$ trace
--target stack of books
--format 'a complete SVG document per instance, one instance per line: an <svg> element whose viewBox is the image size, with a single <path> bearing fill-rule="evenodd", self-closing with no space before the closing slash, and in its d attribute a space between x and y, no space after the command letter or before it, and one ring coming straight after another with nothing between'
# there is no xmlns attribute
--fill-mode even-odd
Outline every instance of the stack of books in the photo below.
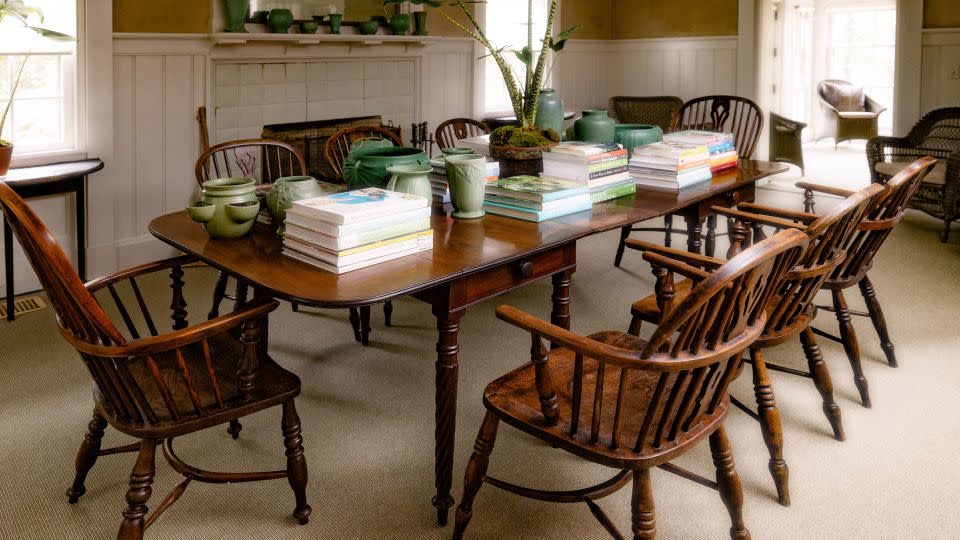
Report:
<svg viewBox="0 0 960 540"><path fill-rule="evenodd" d="M710 153L710 168L712 173L716 173L737 167L739 157L734 145L732 133L726 133L697 130L687 130L663 135L663 140L667 141L707 146Z"/></svg>
<svg viewBox="0 0 960 540"><path fill-rule="evenodd" d="M523 220L537 222L591 209L592 203L589 188L581 183L545 179L532 176L516 176L486 182L484 210L491 214L511 217Z"/></svg>
<svg viewBox="0 0 960 540"><path fill-rule="evenodd" d="M630 175L637 185L647 188L678 191L686 187L712 179L708 146L666 141L659 142L635 148L629 166Z"/></svg>
<svg viewBox="0 0 960 540"><path fill-rule="evenodd" d="M321 269L340 274L394 259L432 249L433 245L433 232L430 225L430 200L421 197L375 188L367 188L353 191L295 201L286 214L286 228L283 240L283 254Z"/></svg>
<svg viewBox="0 0 960 540"><path fill-rule="evenodd" d="M628 172L628 152L619 145L612 143L580 142L564 142L543 153L544 170L540 177L545 180L559 182L570 182L584 185L588 188L593 204L635 193L636 187Z"/></svg>
<svg viewBox="0 0 960 540"><path fill-rule="evenodd" d="M434 201L441 204L450 203L451 199L448 185L444 158L431 159L431 164L432 172L428 175L431 185ZM487 164L486 181L495 180L499 178L500 172L499 162L488 157Z"/></svg>

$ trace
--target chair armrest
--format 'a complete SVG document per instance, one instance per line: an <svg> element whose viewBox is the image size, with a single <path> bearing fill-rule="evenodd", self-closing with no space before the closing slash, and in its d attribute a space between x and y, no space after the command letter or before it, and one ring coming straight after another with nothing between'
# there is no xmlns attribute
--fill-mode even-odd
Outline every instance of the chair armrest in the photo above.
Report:
<svg viewBox="0 0 960 540"><path fill-rule="evenodd" d="M686 251L667 247L643 241L631 239L628 239L624 242L626 247L640 251L656 253L682 262L695 267L704 268L715 269L722 265L724 261L715 258Z"/></svg>
<svg viewBox="0 0 960 540"><path fill-rule="evenodd" d="M155 336L135 340L129 343L117 345L102 345L90 343L77 337L71 332L61 326L59 331L64 338L80 352L100 357L123 358L158 354L174 350L230 331L249 321L262 319L279 306L278 301L270 300L251 305L228 314L182 329Z"/></svg>
<svg viewBox="0 0 960 540"><path fill-rule="evenodd" d="M197 262L197 258L192 256L184 255L163 260L152 262L122 270L113 274L97 278L87 282L85 286L89 292L94 293L108 286L123 280L135 277Z"/></svg>
<svg viewBox="0 0 960 540"><path fill-rule="evenodd" d="M764 215L741 211L719 206L715 206L710 209L715 213L739 220L743 222L752 222L779 228L794 228L802 230L806 227L804 224L778 217Z"/></svg>
<svg viewBox="0 0 960 540"><path fill-rule="evenodd" d="M795 186L802 189L817 192L844 197L848 197L854 194L854 191L847 190L840 188L805 182L797 182Z"/></svg>
<svg viewBox="0 0 960 540"><path fill-rule="evenodd" d="M741 203L736 207L741 211L793 220L804 224L808 224L817 220L820 216L814 213L795 211L751 203Z"/></svg>
<svg viewBox="0 0 960 540"><path fill-rule="evenodd" d="M867 111L875 113L878 116L883 112L887 110L887 108L879 103L868 96L865 96L865 108Z"/></svg>
<svg viewBox="0 0 960 540"><path fill-rule="evenodd" d="M692 280L697 283L710 276L711 272L697 268L685 263L654 252L645 252L642 257L653 266L664 268L670 272L678 273Z"/></svg>

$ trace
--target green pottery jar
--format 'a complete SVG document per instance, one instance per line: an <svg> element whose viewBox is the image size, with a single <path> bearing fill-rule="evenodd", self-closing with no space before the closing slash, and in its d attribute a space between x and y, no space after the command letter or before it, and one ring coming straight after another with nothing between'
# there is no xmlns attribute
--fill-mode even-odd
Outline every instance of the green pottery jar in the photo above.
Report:
<svg viewBox="0 0 960 540"><path fill-rule="evenodd" d="M628 152L631 157L634 148L658 142L662 140L663 131L659 126L644 124L619 124L615 126L615 142L621 144Z"/></svg>
<svg viewBox="0 0 960 540"><path fill-rule="evenodd" d="M399 192L417 196L432 200L432 190L428 175L432 172L432 167L428 165L423 165L416 164L412 165L394 165L386 168L387 172L392 176L386 187L387 190Z"/></svg>
<svg viewBox="0 0 960 540"><path fill-rule="evenodd" d="M391 30L394 35L406 35L410 28L410 15L405 13L396 13L389 18L388 24Z"/></svg>
<svg viewBox="0 0 960 540"><path fill-rule="evenodd" d="M564 106L563 102L554 89L543 89L540 94L537 112L535 119L535 125L542 130L553 129L557 135L562 135L564 130L563 126L564 122Z"/></svg>
<svg viewBox="0 0 960 540"><path fill-rule="evenodd" d="M343 14L337 13L332 13L328 16L329 20L330 34L341 34L341 26L343 18Z"/></svg>
<svg viewBox="0 0 960 540"><path fill-rule="evenodd" d="M250 0L224 0L225 14L227 22L225 32L246 32L244 25L249 9Z"/></svg>
<svg viewBox="0 0 960 540"><path fill-rule="evenodd" d="M286 212L292 205L294 201L321 196L327 193L314 178L309 176L293 176L279 178L275 181L266 196L266 204L274 219L273 224L278 225L277 234L283 235L285 228L284 223Z"/></svg>
<svg viewBox="0 0 960 540"><path fill-rule="evenodd" d="M358 28L361 34L366 35L371 35L376 34L378 30L380 25L379 21L374 19L375 20L364 21L358 23Z"/></svg>
<svg viewBox="0 0 960 540"><path fill-rule="evenodd" d="M429 12L425 11L420 11L418 12L414 12L413 14L415 25L415 35L422 36L428 35L427 24L427 16Z"/></svg>
<svg viewBox="0 0 960 540"><path fill-rule="evenodd" d="M481 217L485 214L483 207L485 192L486 156L475 154L473 155L454 155L445 157L448 183L454 210L452 214L454 218L468 219Z"/></svg>
<svg viewBox="0 0 960 540"><path fill-rule="evenodd" d="M290 9L282 8L275 8L270 11L267 18L267 23L273 33L287 33L294 22L294 17Z"/></svg>
<svg viewBox="0 0 960 540"><path fill-rule="evenodd" d="M260 209L260 204L255 194L255 180L248 178L224 178L204 182L201 200L186 208L187 214L195 221L202 223L211 236L222 238L235 238L247 234L253 226Z"/></svg>
<svg viewBox="0 0 960 540"><path fill-rule="evenodd" d="M452 155L468 155L476 153L470 148L454 147L442 148L442 153L444 157Z"/></svg>
<svg viewBox="0 0 960 540"><path fill-rule="evenodd" d="M575 138L579 141L604 142L614 143L615 137L615 121L607 115L606 109L592 109L583 111L581 118L575 121L574 126Z"/></svg>
<svg viewBox="0 0 960 540"><path fill-rule="evenodd" d="M319 23L311 20L312 21L304 21L300 22L301 33L306 34L316 34L319 27Z"/></svg>
<svg viewBox="0 0 960 540"><path fill-rule="evenodd" d="M369 187L377 187L384 188L391 176L386 167L397 165L424 165L429 166L429 160L424 152L418 149L405 147L394 147L365 147L354 150L349 153L343 164L343 178L350 189L359 189Z"/></svg>

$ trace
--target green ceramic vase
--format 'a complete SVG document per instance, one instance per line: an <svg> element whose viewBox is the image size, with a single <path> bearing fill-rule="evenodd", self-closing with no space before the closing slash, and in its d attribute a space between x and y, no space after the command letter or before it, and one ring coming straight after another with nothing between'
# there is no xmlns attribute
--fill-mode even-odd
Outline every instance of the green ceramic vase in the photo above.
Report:
<svg viewBox="0 0 960 540"><path fill-rule="evenodd" d="M537 112L535 119L535 125L542 130L553 129L557 135L563 135L564 113L564 105L562 100L554 89L543 89L540 94Z"/></svg>
<svg viewBox="0 0 960 540"><path fill-rule="evenodd" d="M387 190L414 195L432 200L432 190L428 175L432 172L432 167L428 165L423 165L416 164L412 165L397 165L386 167L387 172L392 176L386 187Z"/></svg>
<svg viewBox="0 0 960 540"><path fill-rule="evenodd" d="M186 212L193 220L202 223L211 236L223 238L235 238L247 234L253 226L260 209L260 204L255 194L255 180L248 178L224 178L204 182L201 200L186 208Z"/></svg>
<svg viewBox="0 0 960 540"><path fill-rule="evenodd" d="M415 25L415 35L422 36L428 35L427 24L427 16L429 12L425 11L420 11L418 12L414 12L413 14Z"/></svg>
<svg viewBox="0 0 960 540"><path fill-rule="evenodd" d="M294 17L290 9L282 8L275 8L270 11L267 18L267 23L273 33L288 33L288 32L294 21Z"/></svg>
<svg viewBox="0 0 960 540"><path fill-rule="evenodd" d="M294 201L325 195L325 192L313 176L292 176L279 178L275 181L266 196L266 203L274 220L273 224L278 225L277 234L284 234L286 212L292 205Z"/></svg>
<svg viewBox="0 0 960 540"><path fill-rule="evenodd" d="M445 157L447 178L452 202L454 209L452 216L461 219L478 218L484 215L483 205L485 193L486 157L478 154L472 155L453 155Z"/></svg>
<svg viewBox="0 0 960 540"><path fill-rule="evenodd" d="M607 111L603 109L592 109L583 111L581 118L575 121L574 126L575 138L579 141L604 142L612 143L615 139L615 121L607 115Z"/></svg>
<svg viewBox="0 0 960 540"><path fill-rule="evenodd" d="M359 189L369 187L385 187L391 176L386 167L397 165L429 165L429 160L422 150L412 148L392 147L364 147L350 152L343 164L343 178L350 189Z"/></svg>
<svg viewBox="0 0 960 540"><path fill-rule="evenodd" d="M244 25L249 9L250 0L224 0L225 14L227 22L225 32L246 32Z"/></svg>
<svg viewBox="0 0 960 540"><path fill-rule="evenodd" d="M343 18L343 14L335 13L329 15L330 34L341 34L341 25Z"/></svg>
<svg viewBox="0 0 960 540"><path fill-rule="evenodd" d="M631 157L633 151L636 147L654 143L662 140L663 131L659 126L643 124L619 124L615 126L615 142L621 144L628 152Z"/></svg>
<svg viewBox="0 0 960 540"><path fill-rule="evenodd" d="M410 28L410 15L405 13L396 13L389 18L388 24L391 30L394 35L406 35Z"/></svg>

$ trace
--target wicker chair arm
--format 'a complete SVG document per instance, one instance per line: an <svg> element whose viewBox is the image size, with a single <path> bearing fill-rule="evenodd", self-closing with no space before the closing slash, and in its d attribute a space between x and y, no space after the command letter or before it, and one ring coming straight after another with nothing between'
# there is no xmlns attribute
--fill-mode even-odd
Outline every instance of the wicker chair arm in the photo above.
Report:
<svg viewBox="0 0 960 540"><path fill-rule="evenodd" d="M868 96L865 96L865 109L866 111L874 113L878 116L883 112L887 110L887 108L879 103Z"/></svg>
<svg viewBox="0 0 960 540"><path fill-rule="evenodd" d="M94 293L108 286L124 280L164 270L197 262L198 258L188 255L184 255L176 257L152 262L129 268L110 275L99 277L84 284L88 291Z"/></svg>
<svg viewBox="0 0 960 540"><path fill-rule="evenodd" d="M675 249L651 243L633 239L628 239L624 242L626 247L639 251L656 253L682 262L688 265L701 268L712 269L717 268L723 264L722 260L698 254L683 250Z"/></svg>
<svg viewBox="0 0 960 540"><path fill-rule="evenodd" d="M60 334L80 352L100 357L111 358L128 358L159 354L199 342L214 336L226 333L250 321L264 318L280 305L276 300L270 300L253 304L241 309L183 329L135 340L129 343L109 346L94 344L79 338L67 329L60 327Z"/></svg>
<svg viewBox="0 0 960 540"><path fill-rule="evenodd" d="M944 205L945 219L954 220L960 213L960 148L951 153L946 163L944 194Z"/></svg>

